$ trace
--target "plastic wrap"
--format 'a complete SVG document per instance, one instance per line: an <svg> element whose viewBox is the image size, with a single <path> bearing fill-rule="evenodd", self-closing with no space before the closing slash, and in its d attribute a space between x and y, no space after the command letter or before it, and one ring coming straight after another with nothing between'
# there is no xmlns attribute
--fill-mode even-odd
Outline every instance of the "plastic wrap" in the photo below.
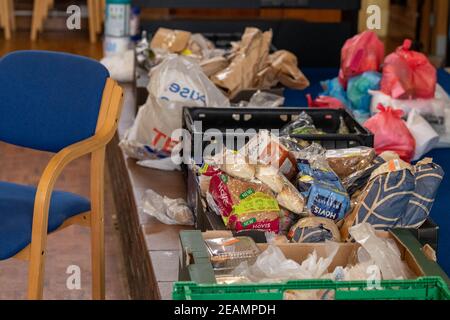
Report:
<svg viewBox="0 0 450 320"><path fill-rule="evenodd" d="M230 238L221 238L205 239L205 243L210 256L211 263L215 272L226 272L235 269L241 262L246 261L253 264L260 253L260 250L252 239L248 237L232 237Z"/></svg>
<svg viewBox="0 0 450 320"><path fill-rule="evenodd" d="M344 45L341 51L341 68L339 72L339 79L341 84L346 88L349 79L353 77L361 74L367 71L377 71L379 70L384 58L384 45L373 31L365 31L347 40Z"/></svg>
<svg viewBox="0 0 450 320"><path fill-rule="evenodd" d="M369 71L371 72L366 72L358 76L351 78L348 83L347 93L347 97L351 104L351 108L353 112L362 116L370 116L370 109L372 97L368 90L377 90L380 88L381 74L377 72Z"/></svg>
<svg viewBox="0 0 450 320"><path fill-rule="evenodd" d="M410 162L414 156L415 148L415 141L406 125L405 121L402 121L403 111L399 110L395 110L390 107L385 108L385 107L379 104L378 108L380 112L365 122L364 126L374 134L374 145L377 155L385 151L393 151L399 154L400 157L405 161Z"/></svg>
<svg viewBox="0 0 450 320"><path fill-rule="evenodd" d="M293 225L287 237L293 242L304 243L318 243L327 241L331 241L340 242L340 234L339 230L333 221L325 218L313 217L301 218L295 225Z"/></svg>
<svg viewBox="0 0 450 320"><path fill-rule="evenodd" d="M143 213L150 215L156 218L162 223L172 225L178 224L183 225L194 225L194 217L192 212L184 199L172 199L162 196L150 189L145 191L140 208Z"/></svg>
<svg viewBox="0 0 450 320"><path fill-rule="evenodd" d="M282 128L279 135L286 136L292 134L296 135L297 134L323 134L323 132L315 127L312 119L307 113L303 111L296 120L289 123Z"/></svg>
<svg viewBox="0 0 450 320"><path fill-rule="evenodd" d="M398 248L395 248L384 240L378 237L375 233L375 229L368 223L361 223L363 224L356 225L349 229L351 236L367 251L371 258L381 270L382 278L386 280L397 279L409 279L412 273L404 261L402 261Z"/></svg>
<svg viewBox="0 0 450 320"><path fill-rule="evenodd" d="M249 107L262 107L273 108L282 106L285 100L286 99L282 96L277 95L269 92L263 91L258 90L257 92L253 94L250 100L247 105Z"/></svg>
<svg viewBox="0 0 450 320"><path fill-rule="evenodd" d="M332 262L338 250L339 246L335 242L330 242L327 251L328 254L326 258L320 257L319 259L315 250L310 256L300 264L292 260L286 258L281 250L277 246L271 245L262 253L258 257L256 261L253 265L243 262L233 271L233 275L244 277L253 282L273 282L300 279L319 279L325 273Z"/></svg>
<svg viewBox="0 0 450 320"><path fill-rule="evenodd" d="M346 178L352 174L365 169L371 165L376 155L374 149L367 147L357 147L353 148L332 150L327 150L326 154L326 158L328 163L331 168L338 176L341 180Z"/></svg>
<svg viewBox="0 0 450 320"><path fill-rule="evenodd" d="M437 72L435 68L424 54L410 50L412 43L408 38L395 52L386 57L383 66L383 74L381 82L381 91L390 96L396 99L414 99L419 98L430 99L434 98L435 91L437 80Z"/></svg>
<svg viewBox="0 0 450 320"><path fill-rule="evenodd" d="M213 201L213 207L222 217L225 224L229 229L238 231L242 230L251 229L266 231L272 231L278 233L279 229L280 213L280 209L274 193L264 184L258 181L253 182L237 179L222 173L217 173L211 177L209 189L210 201L209 199L210 208Z"/></svg>

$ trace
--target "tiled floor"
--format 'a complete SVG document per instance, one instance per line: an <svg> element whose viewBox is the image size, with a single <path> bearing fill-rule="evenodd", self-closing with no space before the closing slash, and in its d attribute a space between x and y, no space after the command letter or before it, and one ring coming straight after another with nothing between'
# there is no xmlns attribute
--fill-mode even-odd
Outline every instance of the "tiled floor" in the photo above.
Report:
<svg viewBox="0 0 450 320"><path fill-rule="evenodd" d="M91 299L90 254L90 234L89 229L77 226L72 226L48 237L48 257L46 265L44 299ZM128 286L120 244L118 231L115 225L115 209L110 187L108 173L106 179L105 197L106 231L106 293L107 299L129 299ZM29 184L36 184L45 166L50 159L51 154L14 147L0 142L0 180ZM28 39L28 33L15 35L14 40L7 42L0 39L0 56L9 51L21 49L43 49L65 51L90 56L98 59L101 55L101 44L91 45L85 34L73 34L69 36L55 33L45 34L37 43L32 45ZM12 259L0 262L0 299L22 299L26 297L27 277L27 262ZM57 183L57 188L75 192L88 197L89 189L89 158L85 157L70 165L63 173ZM81 290L68 290L66 283L68 277L67 268L72 265L80 266L81 273Z"/></svg>

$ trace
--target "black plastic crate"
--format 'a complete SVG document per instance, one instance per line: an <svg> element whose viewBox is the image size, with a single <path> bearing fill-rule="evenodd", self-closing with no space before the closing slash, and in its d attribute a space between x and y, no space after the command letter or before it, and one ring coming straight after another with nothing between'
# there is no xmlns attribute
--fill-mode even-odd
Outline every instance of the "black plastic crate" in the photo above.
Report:
<svg viewBox="0 0 450 320"><path fill-rule="evenodd" d="M220 108L187 107L183 111L183 127L189 131L191 140L192 155L196 163L202 163L202 155L205 148L216 136L218 129L222 134L222 144L231 149L237 150L244 146L255 133L262 129L279 129L298 117L304 111L311 116L316 127L326 134L311 134L291 135L292 137L311 142L317 142L327 149L340 149L361 146L373 147L374 135L359 124L346 110L315 108ZM351 133L342 135L338 133L342 118ZM214 132L207 132L214 128Z"/></svg>

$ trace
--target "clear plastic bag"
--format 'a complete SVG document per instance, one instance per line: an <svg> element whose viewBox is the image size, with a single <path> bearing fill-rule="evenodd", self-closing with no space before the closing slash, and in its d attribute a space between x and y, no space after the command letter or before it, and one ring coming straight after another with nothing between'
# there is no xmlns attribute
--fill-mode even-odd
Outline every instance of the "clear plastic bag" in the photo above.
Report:
<svg viewBox="0 0 450 320"><path fill-rule="evenodd" d="M277 95L269 92L263 91L258 90L257 92L253 94L250 100L247 105L249 107L264 107L273 108L282 106L285 100L286 99L282 96Z"/></svg>
<svg viewBox="0 0 450 320"><path fill-rule="evenodd" d="M162 196L150 189L145 191L140 208L142 212L156 218L162 223L172 225L194 225L194 217L192 212L184 199L172 199L165 196Z"/></svg>
<svg viewBox="0 0 450 320"><path fill-rule="evenodd" d="M349 231L351 236L366 250L370 257L376 264L380 268L383 279L387 280L402 279L410 279L412 272L401 258L400 253L395 244L393 244L385 239L380 238L376 235L375 230L369 223L361 223L350 228Z"/></svg>

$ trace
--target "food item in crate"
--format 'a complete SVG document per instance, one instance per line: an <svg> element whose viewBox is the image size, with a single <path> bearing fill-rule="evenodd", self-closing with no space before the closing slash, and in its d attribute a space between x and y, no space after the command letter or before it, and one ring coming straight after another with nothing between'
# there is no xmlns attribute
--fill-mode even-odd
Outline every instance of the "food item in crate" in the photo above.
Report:
<svg viewBox="0 0 450 320"><path fill-rule="evenodd" d="M236 178L247 180L251 180L255 177L255 173L256 169L254 164L248 162L244 155L233 150L229 150L224 147L222 152L212 158L210 162L215 165L219 168L224 172Z"/></svg>
<svg viewBox="0 0 450 320"><path fill-rule="evenodd" d="M223 173L219 173L211 177L209 190L209 194L213 201L213 207L222 217L225 224L229 229L238 231L248 229L252 229L266 231L272 231L278 233L279 229L280 212L280 208L273 192L264 184L258 181L253 182L237 179Z"/></svg>
<svg viewBox="0 0 450 320"><path fill-rule="evenodd" d="M223 272L230 271L237 267L241 262L246 261L253 263L255 262L257 257L260 253L260 250L255 243L250 237L245 237L237 236L239 237L221 238L205 239L205 243L210 256L210 258L213 268L217 272Z"/></svg>
<svg viewBox="0 0 450 320"><path fill-rule="evenodd" d="M175 30L164 28L159 28L152 38L150 45L151 49L165 49L173 53L180 53L187 48L191 35L191 33L186 31L180 30Z"/></svg>
<svg viewBox="0 0 450 320"><path fill-rule="evenodd" d="M286 136L292 135L313 134L323 134L323 131L319 130L315 127L312 119L307 113L303 111L296 120L289 123L281 129L280 134Z"/></svg>
<svg viewBox="0 0 450 320"><path fill-rule="evenodd" d="M378 155L384 151L393 151L399 154L400 158L408 162L412 160L415 150L415 141L406 125L405 121L402 120L403 112L402 110L395 110L390 107L385 107L379 104L378 108L380 112L372 117L364 123L364 126L374 134L374 147Z"/></svg>
<svg viewBox="0 0 450 320"><path fill-rule="evenodd" d="M373 31L365 31L347 40L344 45L341 51L341 67L339 73L339 82L346 88L349 79L353 77L361 74L367 71L377 71L379 70L384 58L384 44Z"/></svg>
<svg viewBox="0 0 450 320"><path fill-rule="evenodd" d="M444 173L443 169L438 165L433 162L431 158L426 158L414 165L415 188L405 212L401 217L400 221L397 225L397 227L411 228L419 228L425 221L427 219L430 212L439 187L443 179Z"/></svg>
<svg viewBox="0 0 450 320"><path fill-rule="evenodd" d="M332 150L327 150L326 155L327 161L332 170L337 174L340 179L344 179L354 173L358 171L363 170L369 166L372 162L376 155L373 148L366 147L357 147L353 148Z"/></svg>
<svg viewBox="0 0 450 320"><path fill-rule="evenodd" d="M329 219L317 217L307 217L299 220L296 224L292 226L289 232L288 237L292 242L303 243L317 243L329 241L341 242L340 234L339 230L335 223Z"/></svg>
<svg viewBox="0 0 450 320"><path fill-rule="evenodd" d="M437 70L424 54L411 50L412 40L406 39L403 44L393 53L387 56L383 65L383 74L381 82L381 91L390 96L396 99L415 99L417 98L430 99L434 98L437 80Z"/></svg>
<svg viewBox="0 0 450 320"><path fill-rule="evenodd" d="M436 195L444 174L443 169L429 158L424 159L413 166L397 158L389 159L388 155L384 155L385 161L377 164L371 174L367 184L357 196L355 205L351 212L345 219L344 224L341 228L342 239L347 239L349 235L349 228L364 221L370 224L377 230L386 230L394 228L419 228L427 219L432 207Z"/></svg>
<svg viewBox="0 0 450 320"><path fill-rule="evenodd" d="M319 154L308 159L298 159L299 174L297 178L297 184L298 188L302 193L308 199L306 205L311 215L326 218L337 221L343 219L350 207L350 199L345 189L342 185L338 177L329 166L325 158Z"/></svg>
<svg viewBox="0 0 450 320"><path fill-rule="evenodd" d="M297 174L296 161L294 156L282 143L279 138L270 133L268 130L261 130L258 134L251 138L249 142L244 147L239 150L239 153L251 163L254 164L271 165L277 169L289 179L293 178Z"/></svg>
<svg viewBox="0 0 450 320"><path fill-rule="evenodd" d="M302 215L305 201L303 197L293 185L283 175L279 173L277 169L271 166L265 165L257 165L256 178L265 184L277 195L276 198L279 204L283 207L294 213Z"/></svg>

